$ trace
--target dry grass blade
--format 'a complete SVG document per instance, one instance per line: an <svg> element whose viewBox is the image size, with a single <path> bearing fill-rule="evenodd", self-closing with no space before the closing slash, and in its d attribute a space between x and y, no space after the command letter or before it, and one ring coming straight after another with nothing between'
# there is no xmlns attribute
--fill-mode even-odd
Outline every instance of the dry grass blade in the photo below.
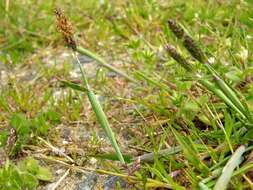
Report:
<svg viewBox="0 0 253 190"><path fill-rule="evenodd" d="M175 146L177 147L173 147L161 150L157 152L158 157L170 155L176 154L180 152L182 150L180 146ZM151 152L153 153L149 153L142 155L136 159L140 159L141 162L152 162L154 161L155 153Z"/></svg>
<svg viewBox="0 0 253 190"><path fill-rule="evenodd" d="M233 174L234 169L237 167L238 167L242 160L242 156L246 149L247 148L243 145L241 145L234 153L223 169L222 172L221 176L220 176L215 185L214 190L224 190L226 189L229 182Z"/></svg>
<svg viewBox="0 0 253 190"><path fill-rule="evenodd" d="M77 171L83 173L87 174L87 172L96 172L103 175L117 176L122 178L128 182L131 183L142 183L141 179L135 176L131 176L133 175L119 173L108 171L101 169L94 169L86 167L77 166L73 164L71 165L67 163L57 159L41 154L36 155L34 156L39 159L43 159L48 161L57 163L69 168L69 169ZM146 179L145 187L149 189L150 188L162 188L171 189L172 187L171 185L160 181L149 178Z"/></svg>
<svg viewBox="0 0 253 190"><path fill-rule="evenodd" d="M52 188L51 186L51 190L53 190L57 189L57 188L64 179L68 176L70 169L68 169L64 174L53 186Z"/></svg>

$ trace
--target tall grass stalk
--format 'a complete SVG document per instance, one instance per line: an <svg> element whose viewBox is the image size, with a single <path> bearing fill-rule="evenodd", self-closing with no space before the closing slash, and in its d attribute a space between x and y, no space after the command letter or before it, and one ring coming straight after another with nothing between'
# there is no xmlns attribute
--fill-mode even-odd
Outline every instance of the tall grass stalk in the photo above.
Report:
<svg viewBox="0 0 253 190"><path fill-rule="evenodd" d="M84 48L83 47L77 46L76 51L81 54L85 55L93 59L99 64L108 69L111 71L112 71L125 78L130 81L134 83L137 83L137 81L133 78L128 75L122 71L118 69L107 63L106 62L106 61L96 54Z"/></svg>
<svg viewBox="0 0 253 190"><path fill-rule="evenodd" d="M100 104L91 88L89 86L87 78L84 70L77 56L77 52L81 52L81 53L89 56L98 61L108 68L130 79L127 75L120 71L107 64L100 58L96 55L90 52L89 51L77 46L77 44L74 38L74 34L72 26L68 19L60 8L56 8L58 9L55 9L55 13L57 21L57 27L59 31L62 35L64 40L65 40L66 45L71 48L73 52L72 54L73 56L77 61L81 74L82 80L84 87L82 88L79 87L70 83L66 83L71 87L73 87L78 89L79 90L85 90L86 93L91 104L92 108L96 115L96 117L101 126L105 132L116 152L118 158L121 162L121 163L125 164L125 162L113 132L110 126L106 116Z"/></svg>
<svg viewBox="0 0 253 190"><path fill-rule="evenodd" d="M118 158L121 162L122 164L126 164L125 163L123 156L117 143L116 139L112 130L110 126L106 116L100 104L92 90L89 86L87 78L79 60L75 52L73 55L77 61L80 71L81 71L82 79L84 85L87 90L87 95L92 107L92 108L96 115L96 117L101 126L105 132L115 150Z"/></svg>

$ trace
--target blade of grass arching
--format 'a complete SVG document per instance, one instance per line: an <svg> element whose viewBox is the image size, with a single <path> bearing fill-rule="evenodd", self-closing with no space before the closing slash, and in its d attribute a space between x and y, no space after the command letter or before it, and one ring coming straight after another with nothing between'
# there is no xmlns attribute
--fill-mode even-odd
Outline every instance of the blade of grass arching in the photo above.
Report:
<svg viewBox="0 0 253 190"><path fill-rule="evenodd" d="M253 163L248 163L250 164L247 164L243 166L233 173L232 177L233 175L233 177L238 175L242 175L248 171L252 170L253 168Z"/></svg>
<svg viewBox="0 0 253 190"><path fill-rule="evenodd" d="M209 169L208 168L199 158L193 143L186 142L186 141L175 129L171 128L174 135L181 147L183 151L185 156L193 166L197 169L202 173L206 174L209 173Z"/></svg>
<svg viewBox="0 0 253 190"><path fill-rule="evenodd" d="M179 146L174 146L176 147L166 148L168 149L159 150L157 153L157 155L159 158L163 156L173 155L179 153L181 151L181 147ZM153 152L149 153L144 154L137 158L135 159L140 159L141 162L153 162L154 160L155 153Z"/></svg>
<svg viewBox="0 0 253 190"><path fill-rule="evenodd" d="M92 157L105 160L110 160L114 161L119 160L117 155L114 153L105 153L101 154L90 155L88 156ZM123 155L123 157L126 163L131 163L132 161L132 156L130 155Z"/></svg>
<svg viewBox="0 0 253 190"><path fill-rule="evenodd" d="M125 162L119 147L117 143L116 139L112 130L109 125L109 123L105 114L103 110L94 93L90 90L88 90L88 97L91 104L94 112L95 112L97 118L101 126L104 130L111 143L114 148L119 159L124 165L125 163Z"/></svg>
<svg viewBox="0 0 253 190"><path fill-rule="evenodd" d="M222 100L229 106L242 116L243 118L247 118L246 117L241 111L223 92L224 91L222 91L215 86L215 85L208 81L203 79L200 79L198 82L204 86L210 91L212 92Z"/></svg>
<svg viewBox="0 0 253 190"><path fill-rule="evenodd" d="M155 85L153 86L158 86L160 88L165 90L169 92L171 92L171 90L168 86L164 84L159 81L155 81L154 79L150 78L143 73L139 71L136 71L135 74L140 77L147 81L149 83Z"/></svg>
<svg viewBox="0 0 253 190"><path fill-rule="evenodd" d="M157 169L160 174L165 178L167 183L171 184L171 185L173 189L184 190L185 188L181 186L175 182L174 182L173 178L169 175L164 167L164 164L163 163L159 161L158 156L155 156L155 164L153 164L157 167L156 168L154 167L153 169Z"/></svg>
<svg viewBox="0 0 253 190"><path fill-rule="evenodd" d="M209 189L205 184L216 178L220 175L221 171L222 171L221 168L219 168L213 171L212 172L210 176L206 178L205 178L198 183L200 184L198 184L201 189L204 190L209 190Z"/></svg>
<svg viewBox="0 0 253 190"><path fill-rule="evenodd" d="M73 55L76 59L79 67L84 85L87 90L87 92L88 98L91 104L92 108L96 115L96 117L100 125L104 130L111 143L114 148L119 159L124 165L125 163L125 162L119 147L117 143L116 139L112 130L110 127L109 123L105 114L100 104L95 95L89 86L88 81L86 77L85 73L77 56L76 53L73 53Z"/></svg>
<svg viewBox="0 0 253 190"><path fill-rule="evenodd" d="M85 55L93 59L99 63L99 64L108 69L111 71L112 71L125 78L130 81L134 83L136 83L138 82L127 74L120 70L107 63L100 57L94 53L90 51L79 46L78 46L76 50L78 52L81 54Z"/></svg>
<svg viewBox="0 0 253 190"><path fill-rule="evenodd" d="M218 179L215 185L214 190L224 190L226 189L229 182L233 174L234 169L239 166L239 165L242 161L242 156L246 149L247 148L243 145L241 145L234 153L225 166L222 171L222 173L220 177Z"/></svg>
<svg viewBox="0 0 253 190"><path fill-rule="evenodd" d="M147 164L147 168L151 171L150 172L157 176L157 178L165 182L170 185L171 185L172 190L173 189L183 190L186 189L175 182L173 181L172 177L168 174L167 173L165 169L162 164L162 163L156 161L156 162L154 166L155 167L152 167L148 165Z"/></svg>
<svg viewBox="0 0 253 190"><path fill-rule="evenodd" d="M230 100L246 117L247 119L248 117L247 112L245 108L234 91L219 77L216 75L213 76L215 82L219 88Z"/></svg>
<svg viewBox="0 0 253 190"><path fill-rule="evenodd" d="M74 83L63 80L60 80L60 81L64 86L74 89L72 90L77 90L83 92L87 92L87 88L84 87Z"/></svg>
<svg viewBox="0 0 253 190"><path fill-rule="evenodd" d="M204 64L204 65L207 69L212 75L214 79L214 81L221 91L229 98L231 102L233 102L236 107L249 119L249 116L247 110L247 105L242 103L238 97L237 94L237 92L230 87L209 64Z"/></svg>

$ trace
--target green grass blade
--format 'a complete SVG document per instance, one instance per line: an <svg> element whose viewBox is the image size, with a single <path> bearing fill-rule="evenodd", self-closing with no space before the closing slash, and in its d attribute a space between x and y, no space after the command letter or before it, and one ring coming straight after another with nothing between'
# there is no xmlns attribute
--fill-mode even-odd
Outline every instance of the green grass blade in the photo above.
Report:
<svg viewBox="0 0 253 190"><path fill-rule="evenodd" d="M211 189L207 187L204 183L200 182L199 185L200 189L203 190L209 190Z"/></svg>
<svg viewBox="0 0 253 190"><path fill-rule="evenodd" d="M249 171L252 171L253 167L253 163L248 163L250 164L247 164L243 166L239 169L233 173L233 177L239 175L241 175Z"/></svg>
<svg viewBox="0 0 253 190"><path fill-rule="evenodd" d="M242 113L240 109L239 110L230 99L219 89L213 84L210 82L206 80L202 79L200 79L199 82L201 84L205 87L210 91L212 92L222 100L229 106L242 116L244 118L246 118L246 116Z"/></svg>
<svg viewBox="0 0 253 190"><path fill-rule="evenodd" d="M118 156L114 153L103 153L99 154L90 155L88 156L92 157L104 160L108 160L115 161L119 160ZM124 161L127 163L131 163L132 161L132 156L130 155L123 155Z"/></svg>
<svg viewBox="0 0 253 190"><path fill-rule="evenodd" d="M59 81L65 86L74 89L72 90L77 90L83 92L87 92L87 88L84 87L74 83L63 80Z"/></svg>
<svg viewBox="0 0 253 190"><path fill-rule="evenodd" d="M174 146L176 147L166 148L168 149L159 150L157 153L157 155L159 158L163 156L173 155L178 153L181 152L181 147L179 146ZM149 153L147 153L139 157L140 161L143 162L153 162L154 160L155 153L153 152Z"/></svg>
<svg viewBox="0 0 253 190"><path fill-rule="evenodd" d="M198 155L194 147L193 148L194 144L192 143L187 142L176 130L172 128L172 131L174 135L181 147L183 151L185 156L193 166L201 172L205 174L209 173L209 170L207 166L200 160Z"/></svg>
<svg viewBox="0 0 253 190"><path fill-rule="evenodd" d="M229 182L233 174L234 169L237 167L238 167L242 160L242 156L246 149L247 148L243 145L241 145L234 153L223 169L222 172L221 176L220 176L215 185L214 190L224 190L226 189Z"/></svg>
<svg viewBox="0 0 253 190"><path fill-rule="evenodd" d="M249 116L247 110L247 105L242 103L238 97L237 94L237 92L232 89L218 74L209 64L204 64L207 69L212 75L217 86L227 97L244 115L245 117L249 119Z"/></svg>
<svg viewBox="0 0 253 190"><path fill-rule="evenodd" d="M169 87L160 81L157 81L153 79L148 77L148 76L143 73L139 71L136 71L135 74L140 77L147 81L147 82L151 84L167 91L170 92L172 91Z"/></svg>
<svg viewBox="0 0 253 190"><path fill-rule="evenodd" d="M89 86L87 78L79 60L76 54L74 54L72 55L76 58L79 68L80 69L83 82L84 85L87 90L87 95L90 102L92 106L92 108L96 115L96 117L101 126L104 130L111 143L114 148L119 159L124 165L125 163L125 162L119 147L117 143L116 139L112 130L110 127L109 123L105 114L100 104L95 95Z"/></svg>
<svg viewBox="0 0 253 190"><path fill-rule="evenodd" d="M111 71L112 71L123 77L132 82L136 83L138 82L127 74L120 70L107 63L100 57L94 53L90 51L79 46L77 48L77 52L79 52L79 53L87 56L97 61L97 63L98 63L104 67L110 70Z"/></svg>
<svg viewBox="0 0 253 190"><path fill-rule="evenodd" d="M119 159L124 165L125 163L125 162L119 147L117 143L116 139L112 130L109 125L109 123L105 114L103 110L94 93L90 90L88 90L88 97L91 104L94 112L95 112L96 116L97 119L101 126L104 130L111 143L114 148Z"/></svg>
<svg viewBox="0 0 253 190"><path fill-rule="evenodd" d="M223 92L231 101L245 116L247 116L247 112L243 105L239 99L236 94L222 79L216 75L214 75L214 80L217 85Z"/></svg>

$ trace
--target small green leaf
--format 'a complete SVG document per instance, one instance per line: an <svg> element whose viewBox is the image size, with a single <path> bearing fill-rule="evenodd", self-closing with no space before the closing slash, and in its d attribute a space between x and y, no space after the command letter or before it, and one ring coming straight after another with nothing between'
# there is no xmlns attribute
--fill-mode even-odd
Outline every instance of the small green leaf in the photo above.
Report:
<svg viewBox="0 0 253 190"><path fill-rule="evenodd" d="M20 161L19 167L21 171L27 171L33 174L36 174L39 169L39 165L38 161L31 157L30 157L28 158L27 158L21 162Z"/></svg>
<svg viewBox="0 0 253 190"><path fill-rule="evenodd" d="M45 114L45 116L48 121L53 124L59 124L60 122L61 117L60 117L59 113L58 113L52 109L49 109Z"/></svg>
<svg viewBox="0 0 253 190"><path fill-rule="evenodd" d="M36 176L39 180L46 181L51 181L53 177L52 174L48 168L43 167L39 167L39 171L38 169Z"/></svg>
<svg viewBox="0 0 253 190"><path fill-rule="evenodd" d="M29 122L25 117L23 114L18 114L14 113L11 118L10 125L17 131L18 135L26 135L28 134L30 129L29 128L30 123Z"/></svg>
<svg viewBox="0 0 253 190"><path fill-rule="evenodd" d="M21 175L21 177L23 182L23 186L27 189L31 189L31 190L37 187L39 183L35 176L27 172L23 172Z"/></svg>
<svg viewBox="0 0 253 190"><path fill-rule="evenodd" d="M0 147L1 147L5 146L8 138L8 131L6 130L4 130L0 132Z"/></svg>

